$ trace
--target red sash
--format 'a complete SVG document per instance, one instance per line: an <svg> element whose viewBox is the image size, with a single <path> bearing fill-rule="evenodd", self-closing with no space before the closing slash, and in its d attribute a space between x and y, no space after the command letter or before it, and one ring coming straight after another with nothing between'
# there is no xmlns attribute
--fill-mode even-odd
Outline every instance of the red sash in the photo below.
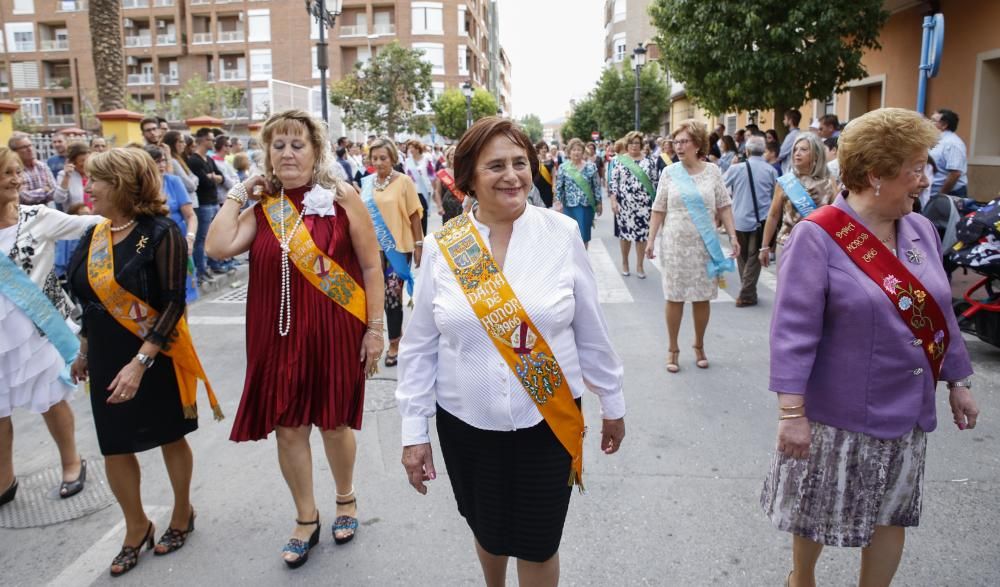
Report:
<svg viewBox="0 0 1000 587"><path fill-rule="evenodd" d="M464 203L466 195L465 193L457 188L454 178L443 168L436 172L436 176L440 179L447 189L451 191L454 196L458 199L460 203Z"/></svg>
<svg viewBox="0 0 1000 587"><path fill-rule="evenodd" d="M859 222L843 211L833 205L821 207L803 219L817 224L824 229L849 257L889 298L901 318L919 341L930 364L935 383L938 379L942 363L950 341L946 320L940 307L919 281L885 245Z"/></svg>

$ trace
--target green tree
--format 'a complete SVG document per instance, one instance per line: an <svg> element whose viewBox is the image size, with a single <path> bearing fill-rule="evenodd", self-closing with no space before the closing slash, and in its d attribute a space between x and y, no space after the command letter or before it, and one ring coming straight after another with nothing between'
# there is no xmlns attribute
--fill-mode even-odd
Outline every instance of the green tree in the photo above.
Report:
<svg viewBox="0 0 1000 587"><path fill-rule="evenodd" d="M381 48L373 58L365 64L358 63L350 74L331 85L330 102L343 110L345 123L348 127L365 128L377 133L384 133L392 137L403 131L414 132L413 124L421 125L431 97L431 65L422 59L423 51L407 49L394 42Z"/></svg>
<svg viewBox="0 0 1000 587"><path fill-rule="evenodd" d="M611 137L621 137L634 129L635 121L635 70L627 58L621 68L609 67L605 69L593 93L597 117L602 134ZM669 89L665 77L657 64L649 63L641 69L639 78L640 92L640 131L646 133L655 133L660 127L660 121L669 108Z"/></svg>
<svg viewBox="0 0 1000 587"><path fill-rule="evenodd" d="M455 140L461 137L466 129L466 99L461 90L454 87L443 92L432 104L435 115L435 122L438 131L442 136ZM493 94L482 88L477 88L472 95L470 108L473 121L496 114L497 104Z"/></svg>
<svg viewBox="0 0 1000 587"><path fill-rule="evenodd" d="M243 95L243 89L222 84L208 83L196 74L169 96L177 99L180 118L185 119L200 116L221 114L222 107L234 108L240 105ZM159 111L163 112L168 109L164 107Z"/></svg>
<svg viewBox="0 0 1000 587"><path fill-rule="evenodd" d="M533 143L537 142L542 139L544 131L542 122L538 116L534 114L529 114L522 117L518 122Z"/></svg>
<svg viewBox="0 0 1000 587"><path fill-rule="evenodd" d="M597 117L597 105L592 93L588 97L576 103L573 110L562 127L560 133L563 141L567 141L572 138L579 138L585 141L590 141L592 131L600 131L600 124Z"/></svg>
<svg viewBox="0 0 1000 587"><path fill-rule="evenodd" d="M888 17L881 0L800 0L791 4L785 0L746 0L731 3L684 0L654 0L648 9L658 33L656 41L662 52L664 63L674 79L685 84L688 95L703 108L715 114L729 111L774 109L779 117L784 110L812 99L824 99L843 89L847 82L867 76L861 60L865 50L879 49L878 34Z"/></svg>

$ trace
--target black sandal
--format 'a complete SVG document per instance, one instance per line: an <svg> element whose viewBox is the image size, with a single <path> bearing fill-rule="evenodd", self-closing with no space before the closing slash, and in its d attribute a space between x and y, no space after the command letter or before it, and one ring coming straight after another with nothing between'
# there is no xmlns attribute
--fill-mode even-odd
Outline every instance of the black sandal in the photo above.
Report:
<svg viewBox="0 0 1000 587"><path fill-rule="evenodd" d="M15 498L19 484L16 476L11 485L0 497L0 507L10 502Z"/></svg>
<svg viewBox="0 0 1000 587"><path fill-rule="evenodd" d="M318 544L320 533L320 519L317 511L316 521L306 522L296 519L297 524L303 526L315 525L316 528L307 542L294 538L289 539L282 552L283 554L288 553L295 554L298 558L291 560L283 559L287 566L292 569L296 569L306 563L308 559L309 551Z"/></svg>
<svg viewBox="0 0 1000 587"><path fill-rule="evenodd" d="M87 463L85 459L81 459L81 468L77 480L67 482L65 481L60 484L60 498L65 499L71 497L80 493L84 488L86 479Z"/></svg>
<svg viewBox="0 0 1000 587"><path fill-rule="evenodd" d="M354 516L341 515L336 518L332 530L335 544L340 545L348 543L354 538L359 526L358 519ZM351 499L346 501L335 500L337 505L344 505L357 504L356 496ZM349 535L338 537L337 532L347 532L350 531ZM353 491L346 495L355 495Z"/></svg>
<svg viewBox="0 0 1000 587"><path fill-rule="evenodd" d="M169 527L157 543L154 551L154 555L161 556L169 554L183 547L186 541L187 536L195 530L195 512L192 506L187 529L182 531L171 527ZM159 549L163 546L163 550Z"/></svg>
<svg viewBox="0 0 1000 587"><path fill-rule="evenodd" d="M144 544L148 550L153 548L154 526L150 520L146 535L138 546L134 547L125 545L113 560L111 566L110 572L111 576L116 577L120 576L130 571L137 565ZM121 569L116 572L113 568L117 566Z"/></svg>
<svg viewBox="0 0 1000 587"><path fill-rule="evenodd" d="M396 366L398 362L398 354L387 354L385 360L385 367L391 367Z"/></svg>

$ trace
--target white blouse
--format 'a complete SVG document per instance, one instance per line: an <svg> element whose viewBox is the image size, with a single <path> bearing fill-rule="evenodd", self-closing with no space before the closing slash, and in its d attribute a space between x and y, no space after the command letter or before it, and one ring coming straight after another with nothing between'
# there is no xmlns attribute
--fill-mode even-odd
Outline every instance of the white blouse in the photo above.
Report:
<svg viewBox="0 0 1000 587"><path fill-rule="evenodd" d="M401 342L396 396L402 417L402 446L429 443L428 419L436 413L435 403L467 424L483 430L508 431L534 426L542 420L541 413L499 353L470 306L433 236L426 236L421 271L417 279L412 316ZM596 280L575 221L562 214L528 205L524 213L515 222L502 271L532 320L553 351L575 398L579 398L586 387L599 396L603 419L624 418L623 364L613 349L599 301ZM489 228L470 216L485 243L489 245Z"/></svg>

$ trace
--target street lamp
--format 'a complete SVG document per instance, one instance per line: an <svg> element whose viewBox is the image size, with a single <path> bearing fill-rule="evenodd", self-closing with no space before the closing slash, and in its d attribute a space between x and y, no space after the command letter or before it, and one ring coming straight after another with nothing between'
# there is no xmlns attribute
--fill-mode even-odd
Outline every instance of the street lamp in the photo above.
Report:
<svg viewBox="0 0 1000 587"><path fill-rule="evenodd" d="M316 44L317 56L317 68L320 72L321 88L322 118L329 125L326 73L328 68L328 61L326 35L326 28L333 29L337 17L341 14L343 0L329 0L330 8L327 8L327 0L305 0L306 9L309 15L314 18L319 26L319 39Z"/></svg>
<svg viewBox="0 0 1000 587"><path fill-rule="evenodd" d="M647 50L641 41L633 51L635 68L635 76L634 99L635 105L634 130L639 132L640 128L640 77L641 69L645 62Z"/></svg>
<svg viewBox="0 0 1000 587"><path fill-rule="evenodd" d="M471 101L473 93L473 87L470 81L466 81L461 87L463 95L465 96L466 102L466 128L471 128L472 122Z"/></svg>

